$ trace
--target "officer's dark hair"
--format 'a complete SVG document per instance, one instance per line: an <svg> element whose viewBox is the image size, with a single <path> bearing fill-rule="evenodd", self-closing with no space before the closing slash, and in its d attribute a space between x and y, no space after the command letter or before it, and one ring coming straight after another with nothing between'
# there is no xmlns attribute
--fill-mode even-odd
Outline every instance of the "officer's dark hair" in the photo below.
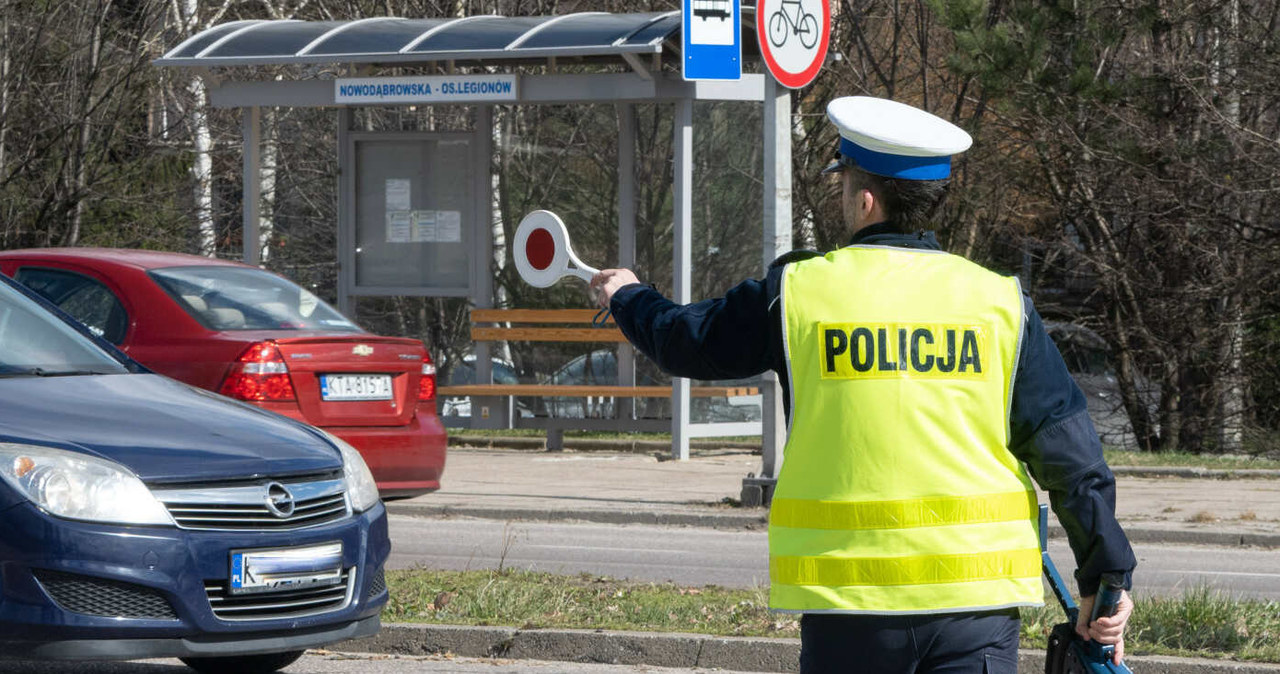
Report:
<svg viewBox="0 0 1280 674"><path fill-rule="evenodd" d="M889 221L905 232L932 229L938 226L934 218L939 213L949 191L950 179L916 180L890 178L869 173L857 167L847 167L846 171L851 171L854 190L868 189L882 206Z"/></svg>

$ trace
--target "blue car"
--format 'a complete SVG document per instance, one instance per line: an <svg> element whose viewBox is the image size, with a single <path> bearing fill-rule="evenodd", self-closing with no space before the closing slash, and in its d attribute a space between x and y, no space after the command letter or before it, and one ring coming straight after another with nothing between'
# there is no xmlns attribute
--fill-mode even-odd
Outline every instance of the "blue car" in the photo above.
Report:
<svg viewBox="0 0 1280 674"><path fill-rule="evenodd" d="M178 657L197 671L270 672L291 664L305 649L376 633L387 592L382 569L390 551L386 514L373 479L359 453L340 439L312 427L148 372L59 310L0 275L0 658L93 660Z"/></svg>

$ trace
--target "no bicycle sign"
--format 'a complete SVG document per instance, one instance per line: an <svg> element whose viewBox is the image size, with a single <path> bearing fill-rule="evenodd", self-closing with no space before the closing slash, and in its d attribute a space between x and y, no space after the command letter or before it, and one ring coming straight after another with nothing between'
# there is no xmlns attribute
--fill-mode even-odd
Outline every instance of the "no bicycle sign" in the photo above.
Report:
<svg viewBox="0 0 1280 674"><path fill-rule="evenodd" d="M779 83L789 88L802 88L814 80L825 59L829 43L831 20L830 0L758 0L756 12L756 28L761 54L770 72Z"/></svg>

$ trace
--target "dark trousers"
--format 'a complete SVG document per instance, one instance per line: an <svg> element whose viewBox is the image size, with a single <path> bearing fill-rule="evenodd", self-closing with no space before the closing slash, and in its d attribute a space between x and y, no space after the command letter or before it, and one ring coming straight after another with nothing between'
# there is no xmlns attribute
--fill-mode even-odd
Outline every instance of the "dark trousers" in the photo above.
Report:
<svg viewBox="0 0 1280 674"><path fill-rule="evenodd" d="M1020 623L1017 608L1000 611L927 615L881 616L875 615L804 614L801 620L800 673L806 674L1016 674L1019 627Z"/></svg>

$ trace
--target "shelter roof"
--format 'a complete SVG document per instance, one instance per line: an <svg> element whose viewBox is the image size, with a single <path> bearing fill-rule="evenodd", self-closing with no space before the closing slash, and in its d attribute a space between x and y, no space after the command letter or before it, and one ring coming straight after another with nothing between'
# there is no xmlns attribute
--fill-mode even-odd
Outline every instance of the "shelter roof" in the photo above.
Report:
<svg viewBox="0 0 1280 674"><path fill-rule="evenodd" d="M567 57L630 57L663 52L665 42L680 30L681 18L679 11L670 12L614 14L602 12L583 12L553 16L527 17L482 16L416 19L381 17L342 21L249 20L216 25L184 41L154 63L166 66L253 66L279 64L352 63L410 64L438 61L478 61ZM742 21L744 30L751 20Z"/></svg>

